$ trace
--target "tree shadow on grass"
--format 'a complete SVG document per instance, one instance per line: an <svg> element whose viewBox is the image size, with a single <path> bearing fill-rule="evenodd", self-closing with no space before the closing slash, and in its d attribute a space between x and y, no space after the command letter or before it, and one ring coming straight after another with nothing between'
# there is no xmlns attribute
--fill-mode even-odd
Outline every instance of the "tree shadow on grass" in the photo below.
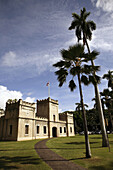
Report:
<svg viewBox="0 0 113 170"><path fill-rule="evenodd" d="M30 149L23 149L17 148L19 149L15 148L17 149L12 149L8 148L10 149L0 149L0 151L17 151L15 152L19 151L23 151L22 152L26 150L28 151L29 150L34 150L34 148Z"/></svg>
<svg viewBox="0 0 113 170"><path fill-rule="evenodd" d="M82 145L86 143L84 142L70 142L69 143L65 143L65 144L69 144Z"/></svg>
<svg viewBox="0 0 113 170"><path fill-rule="evenodd" d="M96 137L90 137L90 139L102 139L102 137L100 136Z"/></svg>
<svg viewBox="0 0 113 170"><path fill-rule="evenodd" d="M110 161L108 165L106 162L106 165L93 166L89 167L91 170L113 170L113 161L111 161L111 163Z"/></svg>
<svg viewBox="0 0 113 170"><path fill-rule="evenodd" d="M18 165L16 166L14 166L10 165L12 162L14 164L15 162L15 165L17 164L16 163L23 164L30 164L35 165L36 164L40 164L41 159L39 158L34 158L31 156L25 156L27 157L20 156L14 157L2 156L4 157L0 157L0 168L3 169L19 169Z"/></svg>
<svg viewBox="0 0 113 170"><path fill-rule="evenodd" d="M81 157L79 158L68 159L69 161L76 160L82 160L89 159L85 157Z"/></svg>
<svg viewBox="0 0 113 170"><path fill-rule="evenodd" d="M66 144L70 144L81 145L86 143L84 142L71 142L69 143L64 143ZM98 143L100 142L90 142L90 144L93 144Z"/></svg>

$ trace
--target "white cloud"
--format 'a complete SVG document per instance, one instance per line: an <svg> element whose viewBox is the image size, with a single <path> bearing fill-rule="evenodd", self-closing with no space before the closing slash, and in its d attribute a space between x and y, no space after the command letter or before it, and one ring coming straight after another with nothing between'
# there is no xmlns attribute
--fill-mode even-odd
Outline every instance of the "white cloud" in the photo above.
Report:
<svg viewBox="0 0 113 170"><path fill-rule="evenodd" d="M3 66L7 66L11 67L16 66L18 62L17 59L16 53L12 51L9 51L7 54L6 52L4 56L2 56L2 64Z"/></svg>
<svg viewBox="0 0 113 170"><path fill-rule="evenodd" d="M28 92L27 95L27 96L31 96L32 94L32 92Z"/></svg>
<svg viewBox="0 0 113 170"><path fill-rule="evenodd" d="M6 103L8 99L15 99L20 100L18 99L23 99L23 95L20 91L8 90L7 87L0 85L0 108L1 108L5 109ZM34 97L32 98L28 96L25 100L26 101L32 103L36 102L35 101L35 98Z"/></svg>
<svg viewBox="0 0 113 170"><path fill-rule="evenodd" d="M111 30L113 29L113 26L107 26L96 30L93 34L92 39L93 40L88 43L92 46L90 47L94 47L91 49L96 48L97 50L108 51L113 51L113 41L112 37L113 35Z"/></svg>
<svg viewBox="0 0 113 170"><path fill-rule="evenodd" d="M96 5L97 8L101 8L105 11L108 12L112 12L113 10L113 0L97 0Z"/></svg>
<svg viewBox="0 0 113 170"><path fill-rule="evenodd" d="M36 52L38 53L30 53L29 55L23 54L18 54L14 51L10 51L6 53L1 57L1 66L7 69L7 68L11 68L13 70L20 69L24 69L24 71L26 70L31 74L32 74L34 70L36 75L37 72L39 74L47 70L51 70L50 69L53 63L55 63L59 58L57 57L55 52L54 51L50 52L48 50L48 54L40 53Z"/></svg>
<svg viewBox="0 0 113 170"><path fill-rule="evenodd" d="M34 103L35 102L35 98L28 97L24 100L27 102Z"/></svg>
<svg viewBox="0 0 113 170"><path fill-rule="evenodd" d="M22 97L22 93L19 91L12 91L11 89L11 91L6 88L8 87L2 86L0 84L0 107L4 109L5 109L5 106L8 99L21 99Z"/></svg>

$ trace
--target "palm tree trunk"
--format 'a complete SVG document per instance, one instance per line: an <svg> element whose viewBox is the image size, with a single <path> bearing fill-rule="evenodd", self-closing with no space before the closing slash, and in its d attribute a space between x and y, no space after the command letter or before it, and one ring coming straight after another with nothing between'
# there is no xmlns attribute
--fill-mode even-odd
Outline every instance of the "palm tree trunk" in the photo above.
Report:
<svg viewBox="0 0 113 170"><path fill-rule="evenodd" d="M102 134L102 147L108 147L108 142L106 130L105 125L103 112L102 107L100 96L97 84L95 77L95 70L93 73L94 78L96 83L94 85L95 90L95 94L96 98L98 111L100 119L101 130ZM90 51L89 46L87 42L87 39L85 38L86 45L88 50L89 55L90 53ZM94 62L95 61L91 60L92 66L94 66Z"/></svg>
<svg viewBox="0 0 113 170"><path fill-rule="evenodd" d="M112 132L113 130L113 125L111 113L111 110L108 106L108 112L110 120L111 126L110 132Z"/></svg>
<svg viewBox="0 0 113 170"><path fill-rule="evenodd" d="M106 132L107 130L107 122L105 113L104 102L102 98L101 100L102 106L104 118L105 118L105 122Z"/></svg>
<svg viewBox="0 0 113 170"><path fill-rule="evenodd" d="M86 114L84 106L83 97L81 84L80 75L79 73L78 76L79 88L81 101L82 111L83 118L84 130L85 137L86 151L86 158L91 158L91 153L89 141L88 134L87 122L86 118Z"/></svg>

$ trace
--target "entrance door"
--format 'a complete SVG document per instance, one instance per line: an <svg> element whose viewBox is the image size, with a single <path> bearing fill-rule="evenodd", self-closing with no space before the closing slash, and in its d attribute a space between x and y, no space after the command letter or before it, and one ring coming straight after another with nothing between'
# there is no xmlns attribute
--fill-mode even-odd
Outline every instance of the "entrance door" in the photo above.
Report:
<svg viewBox="0 0 113 170"><path fill-rule="evenodd" d="M52 129L52 135L53 137L57 137L57 129L58 128L54 127Z"/></svg>

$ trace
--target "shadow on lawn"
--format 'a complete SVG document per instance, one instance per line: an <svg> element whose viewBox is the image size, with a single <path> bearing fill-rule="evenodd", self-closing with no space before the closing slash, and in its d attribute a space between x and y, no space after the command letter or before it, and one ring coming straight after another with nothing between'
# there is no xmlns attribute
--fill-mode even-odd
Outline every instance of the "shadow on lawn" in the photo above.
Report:
<svg viewBox="0 0 113 170"><path fill-rule="evenodd" d="M13 163L17 164L15 163L24 164L30 164L34 165L35 164L39 164L41 160L39 159L41 158L34 158L30 156L22 157L23 156L19 157L21 156L14 157L2 156L4 157L0 157L0 168L5 169L19 169L19 165L15 166L11 166L10 163Z"/></svg>
<svg viewBox="0 0 113 170"><path fill-rule="evenodd" d="M106 162L106 165L102 166L103 165L95 166L88 167L92 170L113 170L113 162L112 160L108 165Z"/></svg>
<svg viewBox="0 0 113 170"><path fill-rule="evenodd" d="M71 142L69 143L64 143L66 144L70 144L81 145L86 143L84 142ZM90 144L93 144L98 143L100 142L90 142Z"/></svg>
<svg viewBox="0 0 113 170"><path fill-rule="evenodd" d="M96 137L90 137L90 139L102 139L102 137L100 136Z"/></svg>
<svg viewBox="0 0 113 170"><path fill-rule="evenodd" d="M28 150L26 151L30 150L34 150L34 148L30 149L14 149L10 148L12 149L8 148L10 149L0 149L0 151L17 151L15 152L19 151L23 151Z"/></svg>

